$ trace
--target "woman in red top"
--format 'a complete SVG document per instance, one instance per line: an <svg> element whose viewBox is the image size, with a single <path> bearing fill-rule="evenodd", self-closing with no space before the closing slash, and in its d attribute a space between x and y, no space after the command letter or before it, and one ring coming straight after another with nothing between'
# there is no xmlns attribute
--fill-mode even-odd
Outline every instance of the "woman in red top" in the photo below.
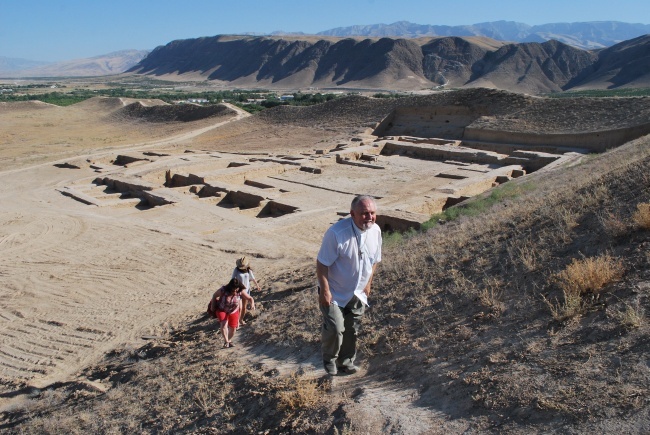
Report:
<svg viewBox="0 0 650 435"><path fill-rule="evenodd" d="M214 312L214 316L220 321L221 331L225 341L223 348L233 347L232 340L239 323L240 303L242 299L250 303L253 310L255 309L255 304L253 298L244 291L246 288L237 278L233 278L228 283L217 290L214 294L210 303L210 311Z"/></svg>

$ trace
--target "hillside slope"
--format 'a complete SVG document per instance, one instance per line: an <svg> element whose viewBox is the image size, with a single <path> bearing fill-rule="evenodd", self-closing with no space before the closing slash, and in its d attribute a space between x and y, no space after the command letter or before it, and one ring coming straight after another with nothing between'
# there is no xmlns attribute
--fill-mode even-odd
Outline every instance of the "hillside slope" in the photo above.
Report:
<svg viewBox="0 0 650 435"><path fill-rule="evenodd" d="M143 50L124 50L90 58L84 58L32 66L25 65L23 68L15 68L3 70L0 65L0 74L10 77L68 77L99 76L119 74L131 68L147 55L149 51Z"/></svg>
<svg viewBox="0 0 650 435"><path fill-rule="evenodd" d="M319 360L320 316L316 303L313 259L299 259L263 279L268 284L256 297L258 312L237 334L237 348L219 350L215 323L204 315L202 305L163 335L150 336L146 346L115 349L101 363L84 369L77 381L57 383L42 391L24 384L6 382L3 399L25 399L3 410L0 428L10 433L136 432L235 433L513 433L646 433L650 428L650 326L647 315L650 304L650 232L635 219L639 204L650 204L650 136L644 136L609 152L585 158L579 165L550 167L508 182L478 198L451 208L433 229L396 238L388 237L359 339L359 362L364 372L356 376L322 379ZM591 108L601 120L614 105L641 99L574 99L568 102L481 90L467 90L458 95L485 104L494 102L494 113L514 104L520 109L507 119L512 130L527 131L531 118L537 117L534 129L552 128L562 104L572 117L558 129L582 123L597 127ZM564 278L573 264L602 259L596 273L615 265L615 275L574 295ZM272 111L259 121L304 127L317 123L322 107ZM372 99L357 98L332 102L343 117L364 120ZM450 103L454 97L444 92L438 103ZM208 262L196 273L208 273L214 266Z"/></svg>
<svg viewBox="0 0 650 435"><path fill-rule="evenodd" d="M602 88L609 87L627 86L636 87L645 87L650 86L650 35L646 35L631 40L622 42L604 50L598 54L598 60L571 81L567 86L573 88L590 88L600 84Z"/></svg>
<svg viewBox="0 0 650 435"><path fill-rule="evenodd" d="M362 38L262 37L221 35L213 37L174 41L153 51L129 72L139 74L160 76L170 79L202 80L215 81L228 86L259 87L273 89L328 88L360 89L417 90L439 87L486 87L535 94L567 90L578 85L583 88L622 87L641 86L647 82L648 60L645 54L650 43L647 36L622 43L600 52L585 51L556 41L505 44L488 38L462 37L418 38L414 39L392 38Z"/></svg>

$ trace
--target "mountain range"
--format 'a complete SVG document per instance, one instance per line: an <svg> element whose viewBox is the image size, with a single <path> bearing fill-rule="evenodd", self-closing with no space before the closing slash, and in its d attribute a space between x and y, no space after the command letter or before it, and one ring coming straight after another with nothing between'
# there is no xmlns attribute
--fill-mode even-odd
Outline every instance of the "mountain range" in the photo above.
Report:
<svg viewBox="0 0 650 435"><path fill-rule="evenodd" d="M544 42L508 43L484 37L359 38L285 36L265 37L221 35L215 37L179 40L157 48L128 72L133 73L160 76L170 79L207 80L230 86L273 89L320 88L415 90L437 87L486 87L535 94L581 88L650 87L650 35L641 36L601 50L584 50L553 40Z"/></svg>
<svg viewBox="0 0 650 435"><path fill-rule="evenodd" d="M554 23L535 26L509 21L500 21L461 26L420 25L402 21L394 23L332 29L316 35L276 34L270 36L226 35L172 41L151 51L126 50L96 57L49 64L21 59L0 58L0 77L62 77L111 75L126 72L186 79L219 81L226 85L259 88L300 88L305 87L413 90L440 86L455 87L483 86L536 94L581 88L648 87L650 25L613 22Z"/></svg>
<svg viewBox="0 0 650 435"><path fill-rule="evenodd" d="M470 25L451 26L441 25L422 25L404 21L400 21L390 24L377 24L373 25L342 27L321 32L317 35L347 37L356 36L413 38L427 36L482 36L503 41L516 42L542 42L550 40L556 40L575 47L586 49L597 49L611 46L620 42L650 33L650 25L645 24L610 21L563 23L552 23L532 26L524 23L508 21L487 22Z"/></svg>
<svg viewBox="0 0 650 435"><path fill-rule="evenodd" d="M0 75L17 78L24 77L66 77L99 76L117 74L121 73L131 68L150 52L146 50L122 50L99 56L52 63L33 61L23 59L0 57Z"/></svg>

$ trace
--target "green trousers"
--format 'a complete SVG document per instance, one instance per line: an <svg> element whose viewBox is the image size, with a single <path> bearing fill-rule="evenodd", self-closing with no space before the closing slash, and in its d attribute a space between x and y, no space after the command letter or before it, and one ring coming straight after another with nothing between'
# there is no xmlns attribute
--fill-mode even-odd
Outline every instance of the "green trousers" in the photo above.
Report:
<svg viewBox="0 0 650 435"><path fill-rule="evenodd" d="M356 356L356 346L357 334L360 324L360 320L365 310L364 305L355 295L350 302L344 307L340 307L336 304L332 304L328 307L319 306L323 315L322 338L322 354L324 364L335 362L337 367L352 367Z"/></svg>

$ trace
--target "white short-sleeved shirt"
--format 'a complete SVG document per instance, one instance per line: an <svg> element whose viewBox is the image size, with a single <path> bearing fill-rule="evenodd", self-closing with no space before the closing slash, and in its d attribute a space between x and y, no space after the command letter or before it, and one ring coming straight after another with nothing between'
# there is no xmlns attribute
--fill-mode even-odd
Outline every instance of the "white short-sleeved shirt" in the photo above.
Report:
<svg viewBox="0 0 650 435"><path fill-rule="evenodd" d="M366 232L358 229L350 216L332 225L325 233L317 259L322 264L328 267L328 278L330 290L334 302L341 307L345 306L355 295L366 305L368 305L366 294L363 290L371 277L373 265L381 261L381 248L382 242L381 231L378 225L374 223Z"/></svg>
<svg viewBox="0 0 650 435"><path fill-rule="evenodd" d="M233 272L231 278L236 278L246 287L246 291L250 294L250 288L249 288L251 280L255 280L252 270L248 270L247 272L243 272L236 267Z"/></svg>

